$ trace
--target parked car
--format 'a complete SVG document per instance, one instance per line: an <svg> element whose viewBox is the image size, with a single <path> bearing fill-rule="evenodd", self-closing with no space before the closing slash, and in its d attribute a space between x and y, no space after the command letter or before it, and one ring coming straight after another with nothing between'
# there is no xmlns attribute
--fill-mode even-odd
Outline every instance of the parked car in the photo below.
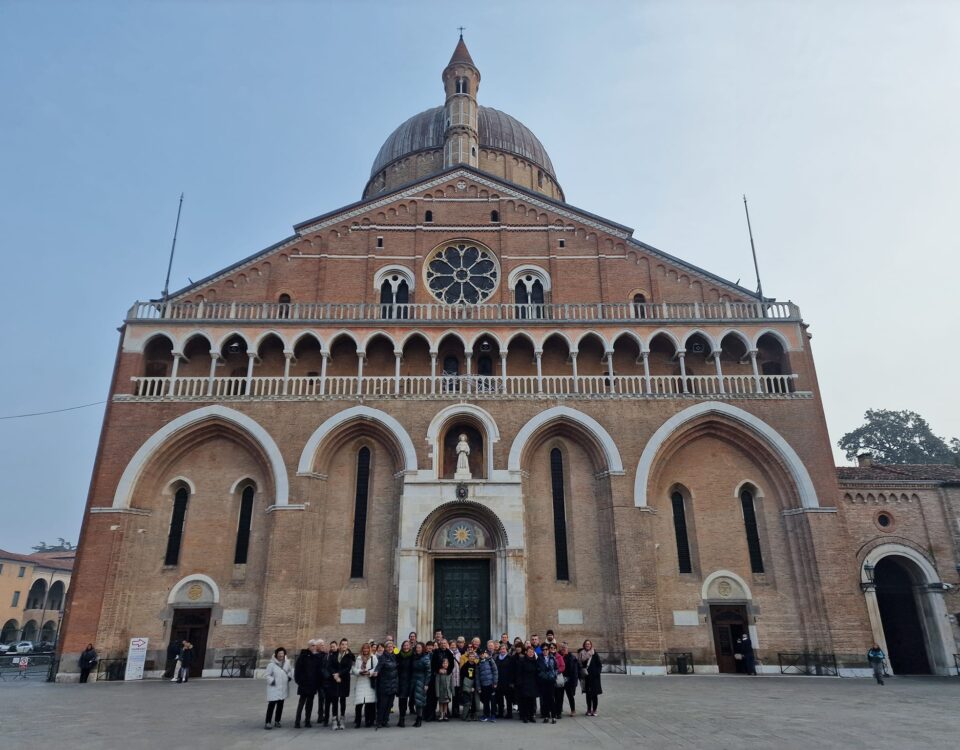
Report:
<svg viewBox="0 0 960 750"><path fill-rule="evenodd" d="M34 651L37 653L52 653L55 649L55 643L47 641L42 641L35 645Z"/></svg>
<svg viewBox="0 0 960 750"><path fill-rule="evenodd" d="M22 640L9 645L7 653L11 654L15 653L20 654L28 654L34 652L34 643L31 641Z"/></svg>
<svg viewBox="0 0 960 750"><path fill-rule="evenodd" d="M4 643L0 645L0 653L7 653L11 649L12 649L15 644L13 643Z"/></svg>

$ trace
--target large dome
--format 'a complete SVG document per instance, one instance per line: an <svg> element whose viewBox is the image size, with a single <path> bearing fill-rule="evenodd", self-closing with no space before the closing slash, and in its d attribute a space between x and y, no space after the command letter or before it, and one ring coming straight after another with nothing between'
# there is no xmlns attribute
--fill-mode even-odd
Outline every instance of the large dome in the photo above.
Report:
<svg viewBox="0 0 960 750"><path fill-rule="evenodd" d="M478 129L480 146L517 155L533 163L556 180L554 169L548 154L539 139L519 120L499 110L481 105L478 109ZM420 151L442 149L444 145L445 127L443 105L423 111L406 120L388 136L378 153L371 170L371 178L393 162L403 157Z"/></svg>

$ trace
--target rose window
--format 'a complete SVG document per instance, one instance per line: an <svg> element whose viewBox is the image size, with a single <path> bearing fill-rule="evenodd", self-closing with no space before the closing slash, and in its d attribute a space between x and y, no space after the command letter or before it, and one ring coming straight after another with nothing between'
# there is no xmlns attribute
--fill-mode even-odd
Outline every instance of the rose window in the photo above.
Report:
<svg viewBox="0 0 960 750"><path fill-rule="evenodd" d="M470 242L456 242L438 248L432 255L426 266L426 278L427 286L439 301L449 304L475 304L485 301L495 290L498 280L498 267L492 252L486 248Z"/></svg>

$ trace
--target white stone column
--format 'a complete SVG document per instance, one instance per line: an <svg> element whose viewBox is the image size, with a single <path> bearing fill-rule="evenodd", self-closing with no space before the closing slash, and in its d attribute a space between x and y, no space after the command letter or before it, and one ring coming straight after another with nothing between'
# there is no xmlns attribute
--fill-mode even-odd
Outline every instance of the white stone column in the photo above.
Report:
<svg viewBox="0 0 960 750"><path fill-rule="evenodd" d="M750 359L752 371L755 383L756 393L762 393L762 384L757 361L757 350L753 349L748 352Z"/></svg>
<svg viewBox="0 0 960 750"><path fill-rule="evenodd" d="M394 390L394 395L399 395L400 391L400 371L401 367L402 351L398 351L394 350L395 360Z"/></svg>
<svg viewBox="0 0 960 750"><path fill-rule="evenodd" d="M465 352L465 375L463 392L469 394L471 391L470 385L472 372L471 373L472 356L472 352Z"/></svg>
<svg viewBox="0 0 960 750"><path fill-rule="evenodd" d="M365 357L365 351L357 349L358 362L357 379L357 395L363 395L363 368Z"/></svg>
<svg viewBox="0 0 960 750"><path fill-rule="evenodd" d="M285 357L284 368L282 390L282 395L288 395L289 374L292 360L294 357L294 352L290 351L284 351L284 359Z"/></svg>
<svg viewBox="0 0 960 750"><path fill-rule="evenodd" d="M412 631L421 632L418 622L420 577L420 555L416 549L401 549L399 553L398 566L398 610L397 633L405 634L397 636L401 640L408 633Z"/></svg>
<svg viewBox="0 0 960 750"><path fill-rule="evenodd" d="M245 393L248 397L252 395L252 382L254 366L257 356L257 352L247 352L248 360L245 388Z"/></svg>
<svg viewBox="0 0 960 750"><path fill-rule="evenodd" d="M688 393L687 382L687 378L685 364L685 351L677 352L677 356L679 360L681 372L681 377L682 393Z"/></svg>
<svg viewBox="0 0 960 750"><path fill-rule="evenodd" d="M500 355L501 378L502 386L502 391L505 395L507 392L507 352L501 350Z"/></svg>
<svg viewBox="0 0 960 750"><path fill-rule="evenodd" d="M573 393L579 393L579 379L577 362L578 356L578 350L570 351L570 356L572 368L573 386Z"/></svg>
<svg viewBox="0 0 960 750"><path fill-rule="evenodd" d="M220 354L219 351L210 350L211 363L208 380L207 391L207 395L212 395L213 393L215 376L215 371Z"/></svg>
<svg viewBox="0 0 960 750"><path fill-rule="evenodd" d="M723 380L723 376L720 358L722 352L714 350L713 354L720 395L725 393L725 388Z"/></svg>
<svg viewBox="0 0 960 750"><path fill-rule="evenodd" d="M436 373L438 352L430 352L431 366L431 378L430 391L431 395L436 394Z"/></svg>
<svg viewBox="0 0 960 750"><path fill-rule="evenodd" d="M507 549L505 557L505 578L506 600L506 632L511 633L528 633L526 598L526 558L523 549Z"/></svg>
<svg viewBox="0 0 960 750"><path fill-rule="evenodd" d="M542 359L543 350L534 350L537 374L537 389L538 393L542 393L543 391Z"/></svg>
<svg viewBox="0 0 960 750"><path fill-rule="evenodd" d="M175 396L176 392L175 388L180 360L183 356L183 354L179 352L172 352L173 359L168 387L168 391L167 395L171 397Z"/></svg>
<svg viewBox="0 0 960 750"><path fill-rule="evenodd" d="M607 352L608 373L609 381L609 389L611 393L615 393L616 391L614 376L614 352L611 350Z"/></svg>
<svg viewBox="0 0 960 750"><path fill-rule="evenodd" d="M321 355L321 367L319 389L319 394L323 396L326 392L326 386L328 363L330 357L330 353L322 350Z"/></svg>
<svg viewBox="0 0 960 750"><path fill-rule="evenodd" d="M651 396L652 392L652 383L650 374L649 359L649 351L641 351L642 361L644 373L644 379L646 394Z"/></svg>

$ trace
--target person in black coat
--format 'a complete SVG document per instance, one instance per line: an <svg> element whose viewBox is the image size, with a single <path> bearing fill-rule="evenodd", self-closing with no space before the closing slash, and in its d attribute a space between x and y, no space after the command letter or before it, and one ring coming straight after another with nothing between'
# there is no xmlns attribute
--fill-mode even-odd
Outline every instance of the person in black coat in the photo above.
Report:
<svg viewBox="0 0 960 750"><path fill-rule="evenodd" d="M398 668L398 684L399 714L398 727L405 728L405 717L408 712L415 713L415 704L413 698L413 665L414 659L413 644L408 640L404 640L397 656Z"/></svg>
<svg viewBox="0 0 960 750"><path fill-rule="evenodd" d="M496 714L497 718L513 719L514 690L516 678L516 666L518 657L506 643L501 642L498 655L494 658L498 673L498 681L495 699L496 705Z"/></svg>
<svg viewBox="0 0 960 750"><path fill-rule="evenodd" d="M346 706L346 701L350 691L350 675L355 659L349 648L349 643L348 639L341 639L336 653L331 653L328 663L332 681L331 700L337 728L342 729Z"/></svg>
<svg viewBox="0 0 960 750"><path fill-rule="evenodd" d="M378 658L377 666L375 674L377 678L378 691L377 718L377 728L389 726L389 716L395 698L399 690L398 660L394 650L394 643L389 637L384 645L384 651Z"/></svg>
<svg viewBox="0 0 960 750"><path fill-rule="evenodd" d="M329 707L327 698L331 681L329 665L329 658L330 654L324 641L320 638L317 642L317 650L314 656L316 667L317 703L318 711L316 723L329 726ZM328 648L335 654L337 646L335 640Z"/></svg>
<svg viewBox="0 0 960 750"><path fill-rule="evenodd" d="M80 683L87 683L90 672L97 663L98 657L92 643L89 643L86 648L82 653L79 659L80 675Z"/></svg>
<svg viewBox="0 0 960 750"><path fill-rule="evenodd" d="M296 660L294 668L294 678L297 685L297 691L299 698L295 718L295 728L301 728L301 720L305 707L306 711L305 727L311 727L311 717L314 699L318 686L318 673L316 655L317 648L314 640L310 640L306 649L302 649Z"/></svg>
<svg viewBox="0 0 960 750"><path fill-rule="evenodd" d="M602 664L599 654L595 652L591 640L585 640L582 648L578 655L581 667L581 680L587 703L586 716L597 716L598 697L602 692L601 680Z"/></svg>
<svg viewBox="0 0 960 750"><path fill-rule="evenodd" d="M526 649L526 654L518 659L516 664L515 689L518 699L520 717L525 724L535 722L536 700L539 693L538 682L538 658L532 645Z"/></svg>
<svg viewBox="0 0 960 750"><path fill-rule="evenodd" d="M178 671L177 661L183 641L174 639L168 645L166 653L166 666L164 674L165 679L175 680L177 676L176 672Z"/></svg>
<svg viewBox="0 0 960 750"><path fill-rule="evenodd" d="M581 668L579 658L569 651L565 641L560 648L560 653L564 660L564 676L566 680L563 690L569 702L571 716L576 715L575 693L580 680ZM557 711L562 711L562 696L559 698L556 707Z"/></svg>
<svg viewBox="0 0 960 750"><path fill-rule="evenodd" d="M187 683L192 665L194 660L194 651L193 646L190 642L185 640L181 649L179 656L180 666L177 678L177 683Z"/></svg>

